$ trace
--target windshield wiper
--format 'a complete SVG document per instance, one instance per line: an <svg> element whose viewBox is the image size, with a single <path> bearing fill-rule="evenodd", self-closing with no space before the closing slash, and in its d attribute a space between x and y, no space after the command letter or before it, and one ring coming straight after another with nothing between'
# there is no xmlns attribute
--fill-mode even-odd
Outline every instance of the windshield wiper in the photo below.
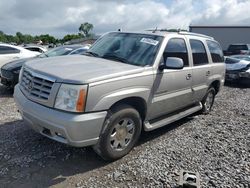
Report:
<svg viewBox="0 0 250 188"><path fill-rule="evenodd" d="M131 64L127 59L117 56L113 54L103 54L105 55L101 56L102 58L107 59L113 60L128 64Z"/></svg>
<svg viewBox="0 0 250 188"><path fill-rule="evenodd" d="M89 51L87 51L83 54L86 55L87 55L87 54L92 56L95 57L100 57L97 53Z"/></svg>

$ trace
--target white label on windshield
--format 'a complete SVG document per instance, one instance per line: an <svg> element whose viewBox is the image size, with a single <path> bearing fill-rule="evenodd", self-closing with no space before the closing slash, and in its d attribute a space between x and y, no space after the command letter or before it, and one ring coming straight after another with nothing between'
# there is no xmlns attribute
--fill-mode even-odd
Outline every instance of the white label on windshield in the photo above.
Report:
<svg viewBox="0 0 250 188"><path fill-rule="evenodd" d="M139 41L141 42L149 44L156 46L159 42L159 41L151 39L152 38L143 38Z"/></svg>

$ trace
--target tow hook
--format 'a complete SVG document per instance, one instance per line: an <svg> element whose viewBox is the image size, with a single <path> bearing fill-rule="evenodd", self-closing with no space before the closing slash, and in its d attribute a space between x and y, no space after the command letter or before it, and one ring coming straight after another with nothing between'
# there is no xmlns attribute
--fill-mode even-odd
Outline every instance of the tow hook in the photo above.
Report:
<svg viewBox="0 0 250 188"><path fill-rule="evenodd" d="M200 188L200 178L199 173L195 172L193 172L181 170L180 175L180 177L179 184L181 188Z"/></svg>

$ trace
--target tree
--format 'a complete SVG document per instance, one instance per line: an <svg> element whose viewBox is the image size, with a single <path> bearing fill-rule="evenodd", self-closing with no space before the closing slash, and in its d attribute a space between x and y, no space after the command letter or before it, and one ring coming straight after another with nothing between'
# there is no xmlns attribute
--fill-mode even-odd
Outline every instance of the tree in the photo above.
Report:
<svg viewBox="0 0 250 188"><path fill-rule="evenodd" d="M90 23L86 22L82 24L81 24L79 28L79 32L85 37L89 37L90 35L90 31L93 30L94 26Z"/></svg>

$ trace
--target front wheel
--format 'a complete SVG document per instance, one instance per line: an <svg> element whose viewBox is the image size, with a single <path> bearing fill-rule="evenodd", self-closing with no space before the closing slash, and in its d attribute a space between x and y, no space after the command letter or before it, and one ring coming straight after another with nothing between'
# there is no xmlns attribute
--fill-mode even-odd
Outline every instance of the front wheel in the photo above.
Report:
<svg viewBox="0 0 250 188"><path fill-rule="evenodd" d="M215 95L215 90L212 86L211 88L209 88L204 98L201 102L202 102L202 113L207 114L211 111L214 101Z"/></svg>
<svg viewBox="0 0 250 188"><path fill-rule="evenodd" d="M108 160L115 160L120 158L126 155L134 146L138 140L141 132L142 123L140 115L137 110L130 106L126 105L121 105L111 110L104 124L104 129L101 134L98 142L93 148L103 159Z"/></svg>

